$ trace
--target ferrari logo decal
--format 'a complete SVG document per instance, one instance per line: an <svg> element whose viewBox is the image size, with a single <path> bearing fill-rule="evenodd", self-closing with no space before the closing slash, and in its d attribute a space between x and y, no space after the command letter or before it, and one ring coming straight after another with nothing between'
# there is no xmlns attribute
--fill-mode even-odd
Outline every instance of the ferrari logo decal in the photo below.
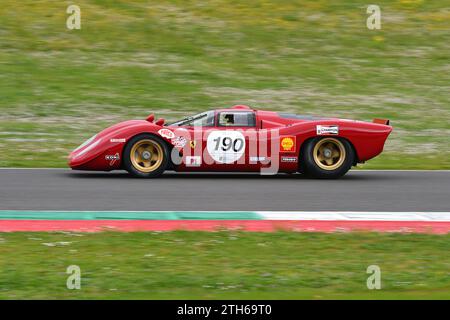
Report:
<svg viewBox="0 0 450 320"><path fill-rule="evenodd" d="M189 142L191 148L194 149L196 146L196 141L195 140L191 140L190 143Z"/></svg>
<svg viewBox="0 0 450 320"><path fill-rule="evenodd" d="M282 137L280 141L280 151L283 152L294 152L296 148L296 137L294 136L285 136L287 137Z"/></svg>

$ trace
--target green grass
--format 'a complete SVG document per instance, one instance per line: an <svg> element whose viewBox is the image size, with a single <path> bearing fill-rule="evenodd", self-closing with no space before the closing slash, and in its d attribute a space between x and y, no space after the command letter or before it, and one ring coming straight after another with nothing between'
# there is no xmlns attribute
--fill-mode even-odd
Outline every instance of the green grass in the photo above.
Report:
<svg viewBox="0 0 450 320"><path fill-rule="evenodd" d="M92 234L60 233L0 233L0 299L58 298L69 299L98 298L105 299L219 299L357 299L450 299L450 235L350 233L337 233L333 234L281 232L271 233L252 233L223 231L214 233L177 231L164 233L122 233L108 232ZM366 286L367 275L366 270L369 265L378 265L381 269L382 290L368 290ZM81 290L68 290L66 286L68 265L78 265L81 269Z"/></svg>
<svg viewBox="0 0 450 320"><path fill-rule="evenodd" d="M439 1L412 0L376 1L382 10L382 30L368 30L365 24L367 2L359 0L326 1L322 0L298 1L281 0L267 1L234 1L216 0L204 2L181 0L135 1L78 0L82 13L82 30L66 30L66 8L72 1L3 0L0 9L0 166L31 167L64 167L68 152L99 130L118 121L133 118L144 118L151 112L171 120L199 111L241 103L264 109L367 120L377 117L390 118L395 129L387 143L384 154L363 166L367 168L405 168L450 169L449 125L450 113L450 31L449 0Z"/></svg>

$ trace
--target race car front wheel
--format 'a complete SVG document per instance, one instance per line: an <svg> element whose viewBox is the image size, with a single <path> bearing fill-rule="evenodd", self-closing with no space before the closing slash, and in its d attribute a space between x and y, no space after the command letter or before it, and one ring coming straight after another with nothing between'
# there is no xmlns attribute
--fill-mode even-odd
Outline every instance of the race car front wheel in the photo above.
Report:
<svg viewBox="0 0 450 320"><path fill-rule="evenodd" d="M164 141L159 137L148 134L142 134L131 139L127 144L123 152L124 156L123 162L126 170L135 176L139 177L152 178L160 176L165 170L168 164L169 160L168 158L169 152L168 148Z"/></svg>
<svg viewBox="0 0 450 320"><path fill-rule="evenodd" d="M302 157L303 167L305 174L311 177L318 178L330 178L328 179L338 178L344 175L350 169L354 162L355 155L351 145L346 139L331 137L318 137L309 141L304 148Z"/></svg>

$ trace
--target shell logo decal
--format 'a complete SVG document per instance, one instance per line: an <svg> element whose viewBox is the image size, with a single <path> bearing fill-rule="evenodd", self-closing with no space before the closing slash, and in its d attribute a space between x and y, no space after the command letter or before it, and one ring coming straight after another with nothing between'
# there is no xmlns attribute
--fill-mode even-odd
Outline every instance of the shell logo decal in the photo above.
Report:
<svg viewBox="0 0 450 320"><path fill-rule="evenodd" d="M296 137L294 136L285 136L287 137L282 137L280 140L280 151L283 152L294 152L296 148Z"/></svg>

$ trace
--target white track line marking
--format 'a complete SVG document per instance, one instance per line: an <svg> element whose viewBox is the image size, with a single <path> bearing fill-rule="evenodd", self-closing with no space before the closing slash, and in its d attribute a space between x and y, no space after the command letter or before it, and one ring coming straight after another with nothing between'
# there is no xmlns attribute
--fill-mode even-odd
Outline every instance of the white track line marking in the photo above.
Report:
<svg viewBox="0 0 450 320"><path fill-rule="evenodd" d="M342 211L301 211L297 212L281 211L277 212L273 211L256 211L256 213L263 217L264 220L326 220L355 221L428 221L432 222L443 221L450 221L450 212L386 212Z"/></svg>

